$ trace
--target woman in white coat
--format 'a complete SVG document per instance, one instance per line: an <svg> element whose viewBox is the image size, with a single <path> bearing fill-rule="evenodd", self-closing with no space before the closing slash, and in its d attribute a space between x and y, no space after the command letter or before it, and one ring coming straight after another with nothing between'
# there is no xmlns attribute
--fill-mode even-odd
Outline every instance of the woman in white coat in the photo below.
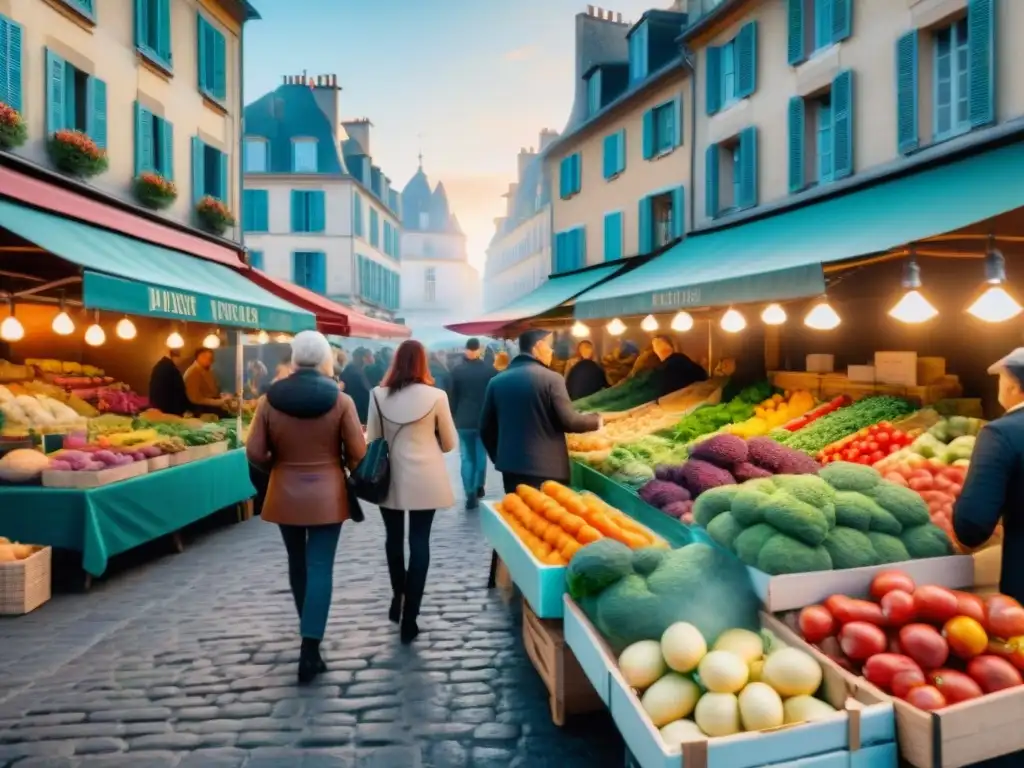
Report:
<svg viewBox="0 0 1024 768"><path fill-rule="evenodd" d="M454 496L449 481L443 454L455 450L457 435L446 392L434 387L424 346L417 341L407 340L400 345L381 386L372 389L367 420L367 442L383 437L388 443L390 458L390 487L385 500L380 506L386 530L386 557L393 593L389 616L392 622L401 622L401 641L409 644L419 634L417 619L423 597L430 557L429 537L435 511L454 505ZM406 569L404 554L404 512L409 510L409 563Z"/></svg>

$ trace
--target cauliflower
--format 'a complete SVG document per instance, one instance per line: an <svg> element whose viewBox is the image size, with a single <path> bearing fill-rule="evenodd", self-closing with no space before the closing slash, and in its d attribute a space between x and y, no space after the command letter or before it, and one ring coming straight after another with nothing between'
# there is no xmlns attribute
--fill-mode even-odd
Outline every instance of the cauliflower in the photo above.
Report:
<svg viewBox="0 0 1024 768"><path fill-rule="evenodd" d="M692 496L696 498L709 489L721 486L735 484L736 480L729 471L708 462L697 459L691 459L684 464L681 470L681 474L685 485L689 490Z"/></svg>
<svg viewBox="0 0 1024 768"><path fill-rule="evenodd" d="M731 511L740 523L748 527L764 521L763 512L760 505L770 495L775 493L777 489L772 479L767 478L745 482L739 489L732 504Z"/></svg>
<svg viewBox="0 0 1024 768"><path fill-rule="evenodd" d="M748 450L746 441L742 438L732 434L722 433L713 436L697 444L690 453L691 458L709 462L719 467L728 469L734 465L748 461Z"/></svg>
<svg viewBox="0 0 1024 768"><path fill-rule="evenodd" d="M895 518L904 529L922 525L929 522L930 518L927 504L917 492L889 481L882 481L867 494Z"/></svg>
<svg viewBox="0 0 1024 768"><path fill-rule="evenodd" d="M776 529L765 523L758 523L743 530L735 539L733 543L733 548L736 554L744 564L756 568L761 550L767 541L778 533Z"/></svg>
<svg viewBox="0 0 1024 768"><path fill-rule="evenodd" d="M732 550L736 538L744 529L742 525L735 519L731 513L726 512L715 517L707 527L708 535L715 541L723 546L727 549Z"/></svg>
<svg viewBox="0 0 1024 768"><path fill-rule="evenodd" d="M885 533L869 532L868 537L879 558L879 563L886 564L904 562L911 559L910 555L906 547L899 538Z"/></svg>
<svg viewBox="0 0 1024 768"><path fill-rule="evenodd" d="M776 475L773 479L775 486L787 492L800 501L819 508L829 504L834 504L835 496L834 489L820 477L809 475Z"/></svg>
<svg viewBox="0 0 1024 768"><path fill-rule="evenodd" d="M802 452L784 446L769 437L754 437L747 441L748 461L775 474L817 474L821 468L813 458Z"/></svg>
<svg viewBox="0 0 1024 768"><path fill-rule="evenodd" d="M866 533L871 527L871 523L874 515L880 513L884 516L888 514L878 506L876 502L863 494L851 491L836 491L835 498L836 525L852 528Z"/></svg>

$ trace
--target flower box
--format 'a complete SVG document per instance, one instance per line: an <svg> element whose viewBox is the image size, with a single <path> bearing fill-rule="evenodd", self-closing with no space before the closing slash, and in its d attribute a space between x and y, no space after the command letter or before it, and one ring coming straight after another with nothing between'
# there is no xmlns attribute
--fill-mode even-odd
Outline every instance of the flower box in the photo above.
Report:
<svg viewBox="0 0 1024 768"><path fill-rule="evenodd" d="M175 183L157 173L146 172L139 175L133 182L133 192L137 200L144 206L151 209L158 210L166 208L173 204L178 195Z"/></svg>
<svg viewBox="0 0 1024 768"><path fill-rule="evenodd" d="M196 205L195 211L198 222L203 229L214 234L222 234L229 228L235 225L235 219L229 208L223 201L211 196L204 196Z"/></svg>
<svg viewBox="0 0 1024 768"><path fill-rule="evenodd" d="M0 100L0 150L8 150L16 148L24 144L27 138L27 129L23 118L19 111Z"/></svg>
<svg viewBox="0 0 1024 768"><path fill-rule="evenodd" d="M59 130L51 136L48 143L48 150L51 160L58 169L72 176L80 178L88 178L104 172L108 169L108 159L106 151L102 149L85 133L73 130Z"/></svg>

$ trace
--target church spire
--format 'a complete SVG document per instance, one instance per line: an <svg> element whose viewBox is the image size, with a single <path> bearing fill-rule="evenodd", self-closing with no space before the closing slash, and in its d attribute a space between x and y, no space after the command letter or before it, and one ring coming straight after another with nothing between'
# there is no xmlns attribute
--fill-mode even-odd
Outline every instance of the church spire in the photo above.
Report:
<svg viewBox="0 0 1024 768"><path fill-rule="evenodd" d="M423 167L422 139L422 134L418 134L418 141L419 145L418 156L418 166L420 171L422 171Z"/></svg>

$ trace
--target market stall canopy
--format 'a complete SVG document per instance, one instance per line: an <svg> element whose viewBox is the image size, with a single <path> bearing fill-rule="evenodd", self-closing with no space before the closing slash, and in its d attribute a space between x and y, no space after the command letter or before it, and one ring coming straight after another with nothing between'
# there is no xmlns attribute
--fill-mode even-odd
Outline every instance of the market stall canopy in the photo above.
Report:
<svg viewBox="0 0 1024 768"><path fill-rule="evenodd" d="M314 314L316 318L316 328L324 334L348 335L349 327L347 313L347 309L310 290L292 283L277 279L255 268L250 268L244 272L246 277L264 289L283 299Z"/></svg>
<svg viewBox="0 0 1024 768"><path fill-rule="evenodd" d="M1024 164L1024 143L1018 143L743 225L689 237L657 258L590 290L575 303L575 317L589 319L673 311L681 309L814 297L825 292L822 265L884 251L979 222L1024 205L1024 186L1019 173Z"/></svg>
<svg viewBox="0 0 1024 768"><path fill-rule="evenodd" d="M296 332L315 327L314 315L280 299L226 266L138 240L56 215L0 200L0 226L58 257L83 268L83 303L88 308L231 327Z"/></svg>
<svg viewBox="0 0 1024 768"><path fill-rule="evenodd" d="M412 334L412 329L400 323L394 323L370 317L349 308L347 312L349 327L349 336L366 339L402 339L409 338Z"/></svg>
<svg viewBox="0 0 1024 768"><path fill-rule="evenodd" d="M541 315L583 294L612 276L622 268L622 264L614 264L558 276L553 276L535 290L503 307L485 314L476 320L449 324L444 326L450 330L466 335L496 335L507 326Z"/></svg>

